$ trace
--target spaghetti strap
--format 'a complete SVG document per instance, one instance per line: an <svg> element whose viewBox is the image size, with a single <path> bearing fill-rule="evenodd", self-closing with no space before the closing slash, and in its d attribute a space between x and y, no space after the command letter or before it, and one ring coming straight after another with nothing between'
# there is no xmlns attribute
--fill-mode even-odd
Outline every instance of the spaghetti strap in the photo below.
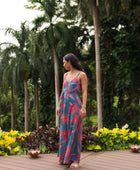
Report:
<svg viewBox="0 0 140 170"><path fill-rule="evenodd" d="M64 78L65 80L68 74L68 72L66 72Z"/></svg>
<svg viewBox="0 0 140 170"><path fill-rule="evenodd" d="M78 77L79 76L81 72L79 72L76 77Z"/></svg>

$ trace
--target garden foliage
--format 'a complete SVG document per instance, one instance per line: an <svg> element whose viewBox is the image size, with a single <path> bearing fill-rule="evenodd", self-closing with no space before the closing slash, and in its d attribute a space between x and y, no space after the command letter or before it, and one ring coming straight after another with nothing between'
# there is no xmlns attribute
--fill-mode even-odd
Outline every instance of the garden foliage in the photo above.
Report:
<svg viewBox="0 0 140 170"><path fill-rule="evenodd" d="M9 132L5 132L1 130L0 131L0 156L14 155L21 154L27 154L28 149L38 149L43 153L50 153L54 152L55 154L58 150L59 142L59 128L53 128L48 125L44 126L46 127L40 127L34 131L30 132L22 133L18 133L20 132L12 130ZM124 127L120 129L117 127L110 130L106 128L105 127L99 130L97 130L97 126L93 126L95 127L84 127L83 130L82 147L82 151L102 151L121 150L130 149L130 145L132 144L136 144L140 145L140 129L139 127L139 131L131 131L125 127Z"/></svg>
<svg viewBox="0 0 140 170"><path fill-rule="evenodd" d="M140 127L138 132L136 131L130 131L130 129L127 129L124 127L120 129L117 127L110 130L104 127L105 128L103 128L99 130L95 133L93 133L96 137L95 143L97 144L95 145L89 145L88 150L92 150L96 151L100 150L104 151L111 150L121 150L130 149L130 145L133 144L140 144Z"/></svg>
<svg viewBox="0 0 140 170"><path fill-rule="evenodd" d="M0 156L15 155L19 154L21 150L20 151L20 147L17 141L16 140L17 137L21 138L22 141L24 136L28 136L29 134L28 132L24 133L19 133L18 131L12 130L9 132L5 132L0 129Z"/></svg>
<svg viewBox="0 0 140 170"><path fill-rule="evenodd" d="M30 133L29 136L22 137L18 138L16 138L16 140L19 144L23 150L23 151L27 151L29 149L38 149L43 153L57 152L58 151L59 137L59 128L53 128L48 125L45 126L47 127L40 127L36 130ZM82 151L86 151L86 149L89 145L90 144L95 144L95 140L96 136L92 134L92 132L96 132L97 128L97 126L93 127L84 127L83 130L83 136Z"/></svg>

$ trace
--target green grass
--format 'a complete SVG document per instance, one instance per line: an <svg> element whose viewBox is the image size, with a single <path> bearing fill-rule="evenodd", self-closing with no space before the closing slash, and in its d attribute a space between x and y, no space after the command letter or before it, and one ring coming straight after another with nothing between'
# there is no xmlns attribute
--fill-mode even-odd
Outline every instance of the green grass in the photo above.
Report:
<svg viewBox="0 0 140 170"><path fill-rule="evenodd" d="M97 115L92 116L86 117L83 119L83 124L84 126L88 126L92 125L93 126L97 125Z"/></svg>

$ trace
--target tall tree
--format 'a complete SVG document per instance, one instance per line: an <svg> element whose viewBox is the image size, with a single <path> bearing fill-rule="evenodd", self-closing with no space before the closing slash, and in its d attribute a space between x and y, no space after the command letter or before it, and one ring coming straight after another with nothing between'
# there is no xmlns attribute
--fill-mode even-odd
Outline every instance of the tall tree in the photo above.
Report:
<svg viewBox="0 0 140 170"><path fill-rule="evenodd" d="M15 63L15 74L17 75L17 79L24 83L24 95L25 93L24 105L25 123L25 131L28 131L28 126L29 108L28 90L28 86L27 81L30 77L31 75L31 69L29 61L28 45L29 41L29 37L30 31L27 25L26 26L26 22L22 23L21 22L20 30L18 31L11 28L7 28L5 32L13 36L17 41L18 45L12 44L10 45L9 50L10 52L15 54L16 58Z"/></svg>
<svg viewBox="0 0 140 170"><path fill-rule="evenodd" d="M36 126L38 129L39 125L39 97L38 93L39 83L38 84L39 79L42 74L44 75L44 67L42 67L44 63L43 62L44 55L45 55L43 51L44 51L43 40L43 34L42 36L41 32L37 32L34 30L33 30L30 35L30 41L29 50L31 59L32 73L32 81L34 85L34 96L36 111Z"/></svg>
<svg viewBox="0 0 140 170"><path fill-rule="evenodd" d="M44 24L46 24L46 26L43 31L45 40L44 43L45 43L47 48L48 48L48 53L50 50L50 56L51 54L53 55L54 65L54 69L55 87L55 108L57 109L58 104L59 100L59 83L58 62L58 58L56 48L57 44L60 39L60 34L61 36L61 38L65 38L64 33L65 33L64 28L66 27L65 24L59 23L61 24L56 23L58 22L56 21L61 12L59 9L62 9L60 8L61 4L61 0L28 0L35 6L27 8L36 8L43 11L44 12L43 16L37 18L34 22L34 23L38 29L40 27ZM59 126L59 119L57 115L56 116L56 126Z"/></svg>
<svg viewBox="0 0 140 170"><path fill-rule="evenodd" d="M87 12L85 9L89 9L87 10L92 14L93 18L94 27L95 41L95 48L96 64L96 85L97 101L97 107L98 123L98 129L102 128L102 102L101 81L101 72L100 55L100 23L99 6L99 1L97 0L88 0L82 1L84 0L78 0L78 3L81 10L84 15L88 13ZM87 5L88 3L88 7Z"/></svg>
<svg viewBox="0 0 140 170"><path fill-rule="evenodd" d="M15 59L13 59L9 65L7 65L3 73L3 82L4 86L8 86L5 88L9 87L11 91L11 129L14 129L14 125L15 121L14 123L15 118L14 120L15 115L14 102L14 77L15 79L14 73Z"/></svg>
<svg viewBox="0 0 140 170"><path fill-rule="evenodd" d="M3 85L3 87L5 92L9 90L10 87L11 93L11 129L14 129L14 114L15 116L14 107L14 82L13 84L14 74L13 74L15 63L11 60L9 48L8 47L2 51L1 54L2 59L1 60L1 87L1 89Z"/></svg>

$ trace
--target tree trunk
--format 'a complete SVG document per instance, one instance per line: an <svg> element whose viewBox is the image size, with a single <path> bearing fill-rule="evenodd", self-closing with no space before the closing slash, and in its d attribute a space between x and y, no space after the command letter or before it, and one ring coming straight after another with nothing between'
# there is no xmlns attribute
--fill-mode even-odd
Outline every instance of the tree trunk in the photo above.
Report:
<svg viewBox="0 0 140 170"><path fill-rule="evenodd" d="M94 23L95 35L95 46L96 62L96 83L97 99L97 107L98 123L98 129L102 128L102 106L101 91L101 72L100 57L100 39L99 41L100 35L100 25L99 10L99 6L97 6L96 0L91 1L93 2L93 19Z"/></svg>
<svg viewBox="0 0 140 170"><path fill-rule="evenodd" d="M12 85L11 88L11 129L14 129L14 90Z"/></svg>
<svg viewBox="0 0 140 170"><path fill-rule="evenodd" d="M28 89L27 80L24 80L24 96L25 94L24 103L24 107L25 121L25 132L28 131L28 124L29 110L29 104L28 93Z"/></svg>
<svg viewBox="0 0 140 170"><path fill-rule="evenodd" d="M36 84L34 85L35 95L35 99L36 113L36 126L38 129L39 125L39 103L38 90L38 84Z"/></svg>
<svg viewBox="0 0 140 170"><path fill-rule="evenodd" d="M56 103L55 108L55 114L56 114L56 110L58 106L59 100L59 80L58 67L58 63L56 51L54 44L52 48L53 52L54 62L54 66L55 80L55 105ZM56 115L56 127L60 126L59 125L59 117Z"/></svg>

